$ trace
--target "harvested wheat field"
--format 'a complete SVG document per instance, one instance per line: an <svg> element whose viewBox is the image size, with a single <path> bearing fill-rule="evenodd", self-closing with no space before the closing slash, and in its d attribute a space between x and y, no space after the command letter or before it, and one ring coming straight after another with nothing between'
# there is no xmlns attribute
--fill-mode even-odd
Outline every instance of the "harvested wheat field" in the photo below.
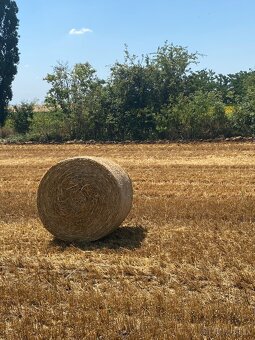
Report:
<svg viewBox="0 0 255 340"><path fill-rule="evenodd" d="M48 145L0 146L0 239L0 339L193 339L255 339L255 145L251 143L198 143L194 144L142 145ZM36 193L41 178L48 168L60 160L75 156L103 156L115 161L127 171L132 179L134 192L133 207L123 226L107 237L96 242L79 244L69 244L55 240L43 227L37 215L36 204Z"/></svg>

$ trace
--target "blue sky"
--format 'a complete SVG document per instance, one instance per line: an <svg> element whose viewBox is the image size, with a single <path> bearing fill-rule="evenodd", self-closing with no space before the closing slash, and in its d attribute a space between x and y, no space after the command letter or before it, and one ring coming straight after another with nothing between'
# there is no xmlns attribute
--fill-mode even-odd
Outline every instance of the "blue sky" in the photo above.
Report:
<svg viewBox="0 0 255 340"><path fill-rule="evenodd" d="M13 84L13 103L24 101L36 100L42 102L49 87L43 79L59 61L68 62L71 66L75 63L88 61L98 72L99 77L106 78L109 74L109 66L117 60L122 61L124 47L127 43L130 53L139 55L154 52L167 40L171 43L187 47L190 52L198 52L205 55L200 61L198 68L204 68L211 69L218 73L226 74L255 68L255 0L250 0L16 0L19 10L20 25L19 29L20 39L19 43L20 53L20 62L17 75Z"/></svg>

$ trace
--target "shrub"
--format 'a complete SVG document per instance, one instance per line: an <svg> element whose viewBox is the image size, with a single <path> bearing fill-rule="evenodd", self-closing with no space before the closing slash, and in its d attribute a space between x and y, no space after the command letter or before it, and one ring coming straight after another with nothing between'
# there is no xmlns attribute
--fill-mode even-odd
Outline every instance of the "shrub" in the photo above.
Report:
<svg viewBox="0 0 255 340"><path fill-rule="evenodd" d="M42 142L53 141L61 141L66 140L70 138L69 126L68 125L68 120L64 121L64 114L60 112L36 112L33 117L29 134L30 139L33 140Z"/></svg>
<svg viewBox="0 0 255 340"><path fill-rule="evenodd" d="M11 126L6 126L6 124L4 127L0 128L0 139L4 139L8 138L13 135L14 135L14 132L13 128L9 127Z"/></svg>
<svg viewBox="0 0 255 340"><path fill-rule="evenodd" d="M18 134L26 134L29 130L32 119L33 118L35 102L23 102L19 105L17 105L13 106L13 110L9 112L9 116L15 130Z"/></svg>
<svg viewBox="0 0 255 340"><path fill-rule="evenodd" d="M249 136L254 136L255 134L255 107L250 104L252 103L246 102L243 103L237 106L231 118L232 126L232 131L234 135Z"/></svg>

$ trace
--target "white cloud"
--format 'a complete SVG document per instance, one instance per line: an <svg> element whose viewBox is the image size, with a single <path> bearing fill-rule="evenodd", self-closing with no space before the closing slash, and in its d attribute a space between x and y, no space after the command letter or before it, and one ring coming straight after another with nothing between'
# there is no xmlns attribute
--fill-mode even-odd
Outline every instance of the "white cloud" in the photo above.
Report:
<svg viewBox="0 0 255 340"><path fill-rule="evenodd" d="M94 32L92 30L88 28L84 28L78 29L72 28L69 32L70 35L81 35L86 33L90 33Z"/></svg>

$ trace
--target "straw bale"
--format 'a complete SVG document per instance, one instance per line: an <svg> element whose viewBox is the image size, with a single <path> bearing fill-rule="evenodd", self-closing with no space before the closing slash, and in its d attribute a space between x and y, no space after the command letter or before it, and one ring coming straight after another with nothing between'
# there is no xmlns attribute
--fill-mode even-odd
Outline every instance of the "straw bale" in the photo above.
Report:
<svg viewBox="0 0 255 340"><path fill-rule="evenodd" d="M128 175L120 166L113 162L99 157L76 157L64 160L51 167L43 177L38 187L37 200L37 204L39 216L45 228L56 237L65 241L93 241L101 238L110 233L122 223L127 216L132 206L132 195L133 197L132 183Z"/></svg>

